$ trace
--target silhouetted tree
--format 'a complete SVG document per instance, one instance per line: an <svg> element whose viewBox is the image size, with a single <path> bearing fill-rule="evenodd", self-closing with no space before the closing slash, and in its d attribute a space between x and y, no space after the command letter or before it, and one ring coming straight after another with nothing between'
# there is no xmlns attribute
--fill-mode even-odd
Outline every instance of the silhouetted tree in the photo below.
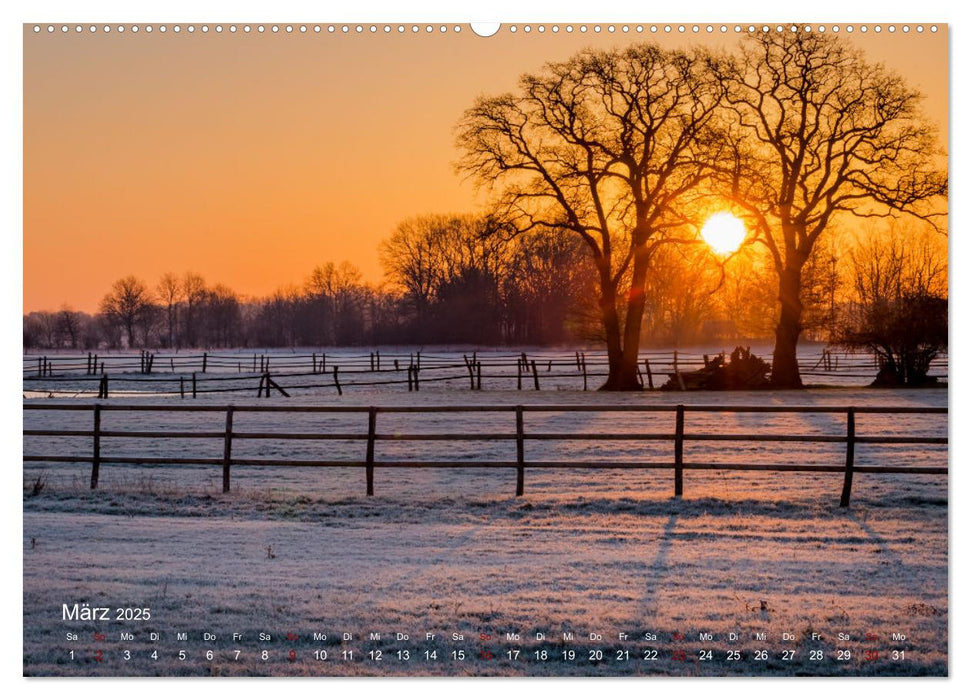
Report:
<svg viewBox="0 0 971 700"><path fill-rule="evenodd" d="M920 116L920 95L880 64L869 63L843 40L828 33L791 31L753 33L746 39L740 56L711 62L726 89L727 141L735 147L733 165L725 169L725 191L747 213L760 242L769 249L778 280L779 313L772 367L772 382L777 388L801 388L796 347L804 324L804 268L819 238L842 212L868 217L902 212L926 218L934 216L922 205L947 193L947 177L935 167L939 150L934 129Z"/></svg>
<svg viewBox="0 0 971 700"><path fill-rule="evenodd" d="M78 343L81 334L83 321L83 315L65 306L58 312L57 321L57 331L59 336L58 345L62 345L66 344L69 348L74 349L78 347Z"/></svg>
<svg viewBox="0 0 971 700"><path fill-rule="evenodd" d="M936 250L927 236L891 227L888 231L870 236L851 253L854 298L846 309L838 341L845 347L870 349L879 357L880 369L875 385L918 386L927 382L928 371L934 358L948 347L947 257Z"/></svg>
<svg viewBox="0 0 971 700"><path fill-rule="evenodd" d="M711 143L707 130L720 101L721 88L707 69L704 54L665 50L647 43L620 50L582 52L567 61L547 65L541 73L522 76L517 93L479 98L459 123L458 145L465 155L459 167L480 183L498 190L498 208L521 233L544 227L567 229L584 241L598 271L600 315L607 348L609 373L603 389L638 390L637 362L645 300L644 287L652 254L684 225L683 201L705 178Z"/></svg>
<svg viewBox="0 0 971 700"><path fill-rule="evenodd" d="M501 280L505 277L509 260L508 249L509 230L493 217L465 215L428 215L407 220L399 224L392 236L381 244L381 258L389 282L400 290L413 316L413 336L423 342L497 342L501 340Z"/></svg>
<svg viewBox="0 0 971 700"><path fill-rule="evenodd" d="M145 283L133 276L127 276L115 282L109 292L101 301L100 310L110 324L124 330L127 337L128 347L133 348L137 347L136 335L135 331L143 323L152 310L151 298Z"/></svg>
<svg viewBox="0 0 971 700"><path fill-rule="evenodd" d="M198 336L198 332L200 309L206 300L207 288L203 277L193 272L186 272L181 281L181 298L183 309L182 314L182 345L189 347L196 347L200 345L200 340Z"/></svg>
<svg viewBox="0 0 971 700"><path fill-rule="evenodd" d="M176 276L171 273L165 273L160 279L156 287L156 293L166 313L167 333L167 347L176 347L176 337L178 305L182 294L182 286Z"/></svg>

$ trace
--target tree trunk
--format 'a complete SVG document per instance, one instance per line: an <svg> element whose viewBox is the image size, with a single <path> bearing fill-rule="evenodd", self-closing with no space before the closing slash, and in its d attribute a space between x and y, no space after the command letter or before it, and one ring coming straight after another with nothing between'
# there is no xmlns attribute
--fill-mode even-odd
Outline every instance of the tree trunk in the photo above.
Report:
<svg viewBox="0 0 971 700"><path fill-rule="evenodd" d="M648 255L646 247L642 244L636 250L633 264L631 287L628 298L622 346L620 342L620 332L616 309L616 303L612 304L614 321L617 326L618 347L615 361L610 361L610 373L607 381L600 390L625 391L640 391L643 387L638 374L638 360L640 336L645 302L644 282L647 270Z"/></svg>
<svg viewBox="0 0 971 700"><path fill-rule="evenodd" d="M621 342L620 324L616 306L616 287L608 280L601 280L601 294L599 302L607 347L608 363L608 378L600 390L612 390L617 388L618 384L623 356Z"/></svg>
<svg viewBox="0 0 971 700"><path fill-rule="evenodd" d="M773 387L781 389L798 389L803 387L797 359L797 344L802 329L801 322L803 307L800 297L801 287L801 266L786 266L779 275L779 300L781 305L779 321L776 330L776 339L773 354L771 381Z"/></svg>

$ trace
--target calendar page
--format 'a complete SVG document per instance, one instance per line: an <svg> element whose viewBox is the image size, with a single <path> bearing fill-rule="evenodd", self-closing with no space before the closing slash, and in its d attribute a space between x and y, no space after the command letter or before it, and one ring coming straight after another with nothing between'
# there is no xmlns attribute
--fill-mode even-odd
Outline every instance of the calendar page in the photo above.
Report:
<svg viewBox="0 0 971 700"><path fill-rule="evenodd" d="M23 25L23 676L68 677L468 677L943 677L949 675L948 28L946 23L367 22L274 22L28 22Z"/></svg>

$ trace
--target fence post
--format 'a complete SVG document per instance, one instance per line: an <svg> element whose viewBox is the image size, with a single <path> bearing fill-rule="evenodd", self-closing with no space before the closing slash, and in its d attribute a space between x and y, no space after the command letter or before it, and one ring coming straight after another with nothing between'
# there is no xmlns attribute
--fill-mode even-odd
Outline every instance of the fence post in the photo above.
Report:
<svg viewBox="0 0 971 700"><path fill-rule="evenodd" d="M680 498L683 494L683 454L684 432L684 405L678 405L676 413L675 452L675 497Z"/></svg>
<svg viewBox="0 0 971 700"><path fill-rule="evenodd" d="M517 359L517 390L522 390L522 364L521 359Z"/></svg>
<svg viewBox="0 0 971 700"><path fill-rule="evenodd" d="M98 487L100 464L100 444L101 422L101 407L99 403L94 406L93 446L92 463L92 468L90 484L90 488L94 491Z"/></svg>
<svg viewBox="0 0 971 700"><path fill-rule="evenodd" d="M234 407L230 406L227 408L224 446L223 465L223 493L228 493L230 489L231 455L232 445L233 417Z"/></svg>
<svg viewBox="0 0 971 700"><path fill-rule="evenodd" d="M333 376L334 382L338 392L339 396L342 396L342 389L339 381L338 374L339 366L334 364L333 369Z"/></svg>
<svg viewBox="0 0 971 700"><path fill-rule="evenodd" d="M840 503L840 507L848 507L850 499L854 469L855 447L855 408L851 407L847 409L846 462L844 480Z"/></svg>
<svg viewBox="0 0 971 700"><path fill-rule="evenodd" d="M535 360L531 360L531 367L534 383L534 389L538 391L540 388L536 362Z"/></svg>
<svg viewBox="0 0 971 700"><path fill-rule="evenodd" d="M481 361L476 361L476 390L481 390L482 386L482 366Z"/></svg>
<svg viewBox="0 0 971 700"><path fill-rule="evenodd" d="M585 357L585 353L581 353L581 360L583 375L583 390L587 391L588 387L587 376L587 367Z"/></svg>
<svg viewBox="0 0 971 700"><path fill-rule="evenodd" d="M204 352L203 354L202 363L202 373L206 373L207 369L208 352Z"/></svg>
<svg viewBox="0 0 971 700"><path fill-rule="evenodd" d="M652 372L649 360L647 357L644 361L645 365L645 369L647 374L648 379L649 389L653 390L654 386Z"/></svg>
<svg viewBox="0 0 971 700"><path fill-rule="evenodd" d="M676 377L679 387L680 391L686 391L685 386L683 378L678 365L678 351L674 349L673 358L673 366Z"/></svg>
<svg viewBox="0 0 971 700"><path fill-rule="evenodd" d="M524 430L523 407L520 405L516 407L516 432L517 448L517 472L516 497L524 495Z"/></svg>
<svg viewBox="0 0 971 700"><path fill-rule="evenodd" d="M376 421L377 409L373 406L368 409L368 433L366 455L366 496L374 496L374 485L373 483L374 469L375 436L376 430Z"/></svg>
<svg viewBox="0 0 971 700"><path fill-rule="evenodd" d="M197 398L197 387L196 372L192 372L192 380L191 384L192 390L192 398Z"/></svg>

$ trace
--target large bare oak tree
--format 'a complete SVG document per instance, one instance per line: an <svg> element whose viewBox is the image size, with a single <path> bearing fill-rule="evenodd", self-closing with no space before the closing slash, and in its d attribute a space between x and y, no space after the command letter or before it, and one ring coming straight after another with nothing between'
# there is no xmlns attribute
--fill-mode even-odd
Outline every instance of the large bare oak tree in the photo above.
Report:
<svg viewBox="0 0 971 700"><path fill-rule="evenodd" d="M677 240L686 222L682 204L707 176L712 142L707 132L721 99L721 86L708 69L705 54L664 50L648 43L619 50L581 52L568 60L547 65L541 73L523 75L515 93L479 98L459 122L457 143L464 154L459 168L496 192L499 211L522 232L545 228L569 230L581 238L592 256L599 276L599 308L608 353L609 373L604 390L632 390L640 388L637 365L642 319L645 306L644 285L652 254L665 242Z"/></svg>
<svg viewBox="0 0 971 700"><path fill-rule="evenodd" d="M947 194L947 174L939 169L942 158L935 130L920 114L921 95L879 64L870 63L845 41L833 35L787 29L754 34L745 40L740 55L713 61L712 68L726 88L726 134L735 156L725 169L727 194L747 212L759 241L768 248L778 279L779 313L772 367L772 384L780 389L802 387L797 358L797 344L803 325L803 269L821 235L844 213L867 217L904 213L940 223L934 200Z"/></svg>

